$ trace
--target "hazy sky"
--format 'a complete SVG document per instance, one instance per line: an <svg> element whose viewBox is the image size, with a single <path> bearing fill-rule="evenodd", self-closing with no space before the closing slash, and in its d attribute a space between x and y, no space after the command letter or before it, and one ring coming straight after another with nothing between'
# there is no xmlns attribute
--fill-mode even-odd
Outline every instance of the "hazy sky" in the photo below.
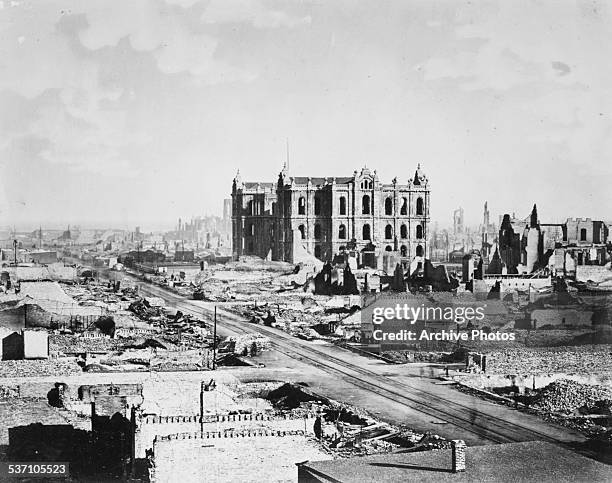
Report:
<svg viewBox="0 0 612 483"><path fill-rule="evenodd" d="M229 196L232 178L239 167L244 180L274 181L286 157L285 139L290 141L290 172L294 175L331 176L348 175L365 165L376 170L384 181L409 179L419 161L432 182L432 218L448 224L455 208L463 205L468 223L478 223L486 199L495 218L504 211L527 215L536 201L543 221L557 221L572 216L612 219L612 6L604 1L406 1L128 0L23 1L2 0L0 12L0 225L81 222L151 227L174 223L175 218L222 211L222 199Z"/></svg>

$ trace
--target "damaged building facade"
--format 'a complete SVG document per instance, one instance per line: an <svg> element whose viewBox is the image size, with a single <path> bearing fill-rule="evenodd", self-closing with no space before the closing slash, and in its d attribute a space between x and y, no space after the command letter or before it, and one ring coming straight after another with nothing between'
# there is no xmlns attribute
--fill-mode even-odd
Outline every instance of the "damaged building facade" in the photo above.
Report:
<svg viewBox="0 0 612 483"><path fill-rule="evenodd" d="M486 269L486 274L530 274L540 269L548 268L560 276L575 276L576 266L604 266L608 261L608 228L604 222L588 219L567 219L566 223L554 224L540 222L535 204L530 215L526 220L512 219L509 214L504 215L499 232L498 245L495 249Z"/></svg>
<svg viewBox="0 0 612 483"><path fill-rule="evenodd" d="M395 177L390 184L381 183L376 172L365 168L349 177L290 177L285 167L279 175L277 183L243 182L238 172L232 183L232 232L234 256L251 255L294 263L299 262L303 255L313 256L327 262L344 249L359 253L362 264L372 265L386 252L397 252L404 258L426 255L429 226L429 212L430 190L429 182L419 165L413 177L402 185Z"/></svg>

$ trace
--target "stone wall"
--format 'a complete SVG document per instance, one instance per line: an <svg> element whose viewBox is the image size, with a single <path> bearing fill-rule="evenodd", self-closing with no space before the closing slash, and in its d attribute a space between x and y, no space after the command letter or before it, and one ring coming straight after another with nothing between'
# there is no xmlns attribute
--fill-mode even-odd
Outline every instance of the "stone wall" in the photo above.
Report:
<svg viewBox="0 0 612 483"><path fill-rule="evenodd" d="M184 433L199 433L202 428L205 433L229 432L291 431L301 431L307 434L314 434L314 427L315 415L311 414L304 418L296 418L287 416L275 416L264 414L235 414L231 415L205 415L202 424L200 416L143 416L139 422L136 437L136 451L137 457L144 457L147 449L152 448L155 438L163 438L173 434Z"/></svg>
<svg viewBox="0 0 612 483"><path fill-rule="evenodd" d="M534 385L536 389L544 387L557 380L562 379L569 379L583 384L600 385L612 387L612 377L605 374L599 374L585 375L560 373L554 374L524 375L497 375L475 374L455 376L453 379L471 386L483 389L487 389L507 387L514 385L518 387L521 394L525 392L525 388L533 389Z"/></svg>
<svg viewBox="0 0 612 483"><path fill-rule="evenodd" d="M612 279L612 270L608 267L604 266L590 265L577 265L576 268L576 280L584 282L590 280L597 283L606 280Z"/></svg>

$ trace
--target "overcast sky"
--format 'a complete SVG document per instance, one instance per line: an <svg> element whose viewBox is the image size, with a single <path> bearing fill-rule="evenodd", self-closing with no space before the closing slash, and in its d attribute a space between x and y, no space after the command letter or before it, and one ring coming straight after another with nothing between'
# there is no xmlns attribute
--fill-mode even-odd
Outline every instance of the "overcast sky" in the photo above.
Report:
<svg viewBox="0 0 612 483"><path fill-rule="evenodd" d="M173 224L178 217L220 212L238 167L244 180L274 181L286 157L286 138L290 144L290 173L297 176L346 176L365 165L376 170L384 181L409 179L420 161L432 184L432 219L449 224L453 209L463 205L468 223L478 223L486 199L494 216L513 211L526 216L536 201L542 221L559 221L570 215L612 220L612 5L603 1L406 1L128 0L23 1L2 0L0 12L0 224L91 223L151 227Z"/></svg>

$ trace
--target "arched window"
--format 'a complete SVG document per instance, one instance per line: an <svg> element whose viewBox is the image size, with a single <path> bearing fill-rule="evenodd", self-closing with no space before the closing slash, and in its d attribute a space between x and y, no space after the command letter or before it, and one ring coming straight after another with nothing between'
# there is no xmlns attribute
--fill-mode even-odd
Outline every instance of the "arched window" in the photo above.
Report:
<svg viewBox="0 0 612 483"><path fill-rule="evenodd" d="M362 199L362 214L370 214L371 210L371 205L370 196L368 195L364 195Z"/></svg>
<svg viewBox="0 0 612 483"><path fill-rule="evenodd" d="M385 251L390 252L392 251L392 247L389 245L387 245L385 249Z"/></svg>
<svg viewBox="0 0 612 483"><path fill-rule="evenodd" d="M342 224L339 226L339 230L338 235L339 239L346 239L346 228L344 224Z"/></svg>
<svg viewBox="0 0 612 483"><path fill-rule="evenodd" d="M300 197L298 201L298 214L301 215L305 215L306 207L305 199L304 197Z"/></svg>
<svg viewBox="0 0 612 483"><path fill-rule="evenodd" d="M419 197L416 201L416 214L419 215L423 215L424 213L424 209L423 198Z"/></svg>
<svg viewBox="0 0 612 483"><path fill-rule="evenodd" d="M423 256L423 247L420 245L418 245L416 249L416 256Z"/></svg>
<svg viewBox="0 0 612 483"><path fill-rule="evenodd" d="M403 223L400 227L400 237L401 239L405 239L408 238L408 233L407 226L404 224Z"/></svg>
<svg viewBox="0 0 612 483"><path fill-rule="evenodd" d="M339 209L339 214L342 215L346 215L346 197L342 196L341 196L339 200L340 204Z"/></svg>
<svg viewBox="0 0 612 483"><path fill-rule="evenodd" d="M402 200L401 204L400 215L407 215L408 213L408 202L407 198L403 197Z"/></svg>
<svg viewBox="0 0 612 483"><path fill-rule="evenodd" d="M419 224L419 225L416 226L416 238L418 239L422 239L423 237L423 226Z"/></svg>
<svg viewBox="0 0 612 483"><path fill-rule="evenodd" d="M370 225L368 224L364 224L362 230L362 238L365 240L370 240L371 238L371 232Z"/></svg>
<svg viewBox="0 0 612 483"><path fill-rule="evenodd" d="M305 227L304 225L300 225L298 228L299 231L301 236L301 239L305 239L306 238Z"/></svg>
<svg viewBox="0 0 612 483"><path fill-rule="evenodd" d="M580 231L580 241L587 241L587 230L584 228L583 227Z"/></svg>
<svg viewBox="0 0 612 483"><path fill-rule="evenodd" d="M316 195L314 201L314 211L315 215L320 215L321 213L321 201L320 196Z"/></svg>
<svg viewBox="0 0 612 483"><path fill-rule="evenodd" d="M254 211L253 202L252 200L249 200L247 204L247 214L250 215L254 215Z"/></svg>
<svg viewBox="0 0 612 483"><path fill-rule="evenodd" d="M271 206L272 208L272 214L275 215L276 213L276 202L273 202Z"/></svg>
<svg viewBox="0 0 612 483"><path fill-rule="evenodd" d="M402 245L400 248L400 252L402 257L406 257L407 255L407 249L406 245Z"/></svg>
<svg viewBox="0 0 612 483"><path fill-rule="evenodd" d="M385 200L385 215L392 215L393 211L393 205L391 197L387 197Z"/></svg>
<svg viewBox="0 0 612 483"><path fill-rule="evenodd" d="M389 223L385 228L385 239L392 239L393 237L393 229L391 225Z"/></svg>
<svg viewBox="0 0 612 483"><path fill-rule="evenodd" d="M320 258L321 256L321 247L317 245L314 249L314 254L316 258Z"/></svg>
<svg viewBox="0 0 612 483"><path fill-rule="evenodd" d="M318 240L319 239L321 238L321 225L317 223L317 224L314 225L314 238Z"/></svg>

